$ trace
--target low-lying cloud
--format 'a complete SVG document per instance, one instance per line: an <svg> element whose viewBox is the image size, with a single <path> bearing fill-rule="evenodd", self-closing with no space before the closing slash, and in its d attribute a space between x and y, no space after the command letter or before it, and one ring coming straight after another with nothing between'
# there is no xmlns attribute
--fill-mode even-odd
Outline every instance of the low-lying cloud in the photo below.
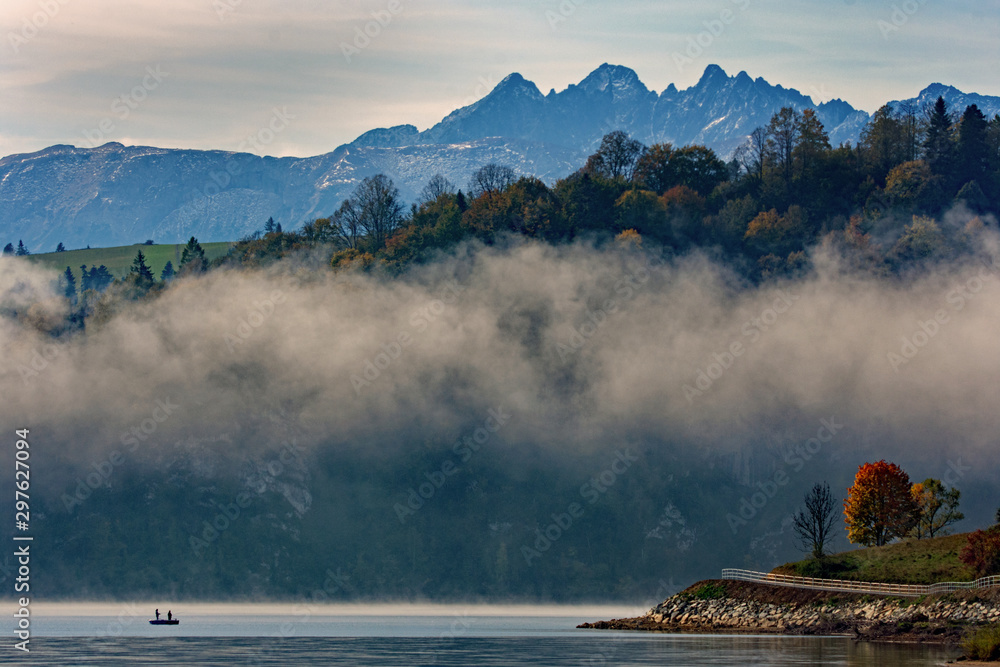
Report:
<svg viewBox="0 0 1000 667"><path fill-rule="evenodd" d="M303 448L338 448L381 458L430 442L445 447L483 423L492 408L512 415L503 428L504 447L524 447L562 459L627 443L679 443L709 453L731 453L762 445L775 448L816 429L819 419L834 417L848 428L831 446L872 451L906 461L964 456L965 461L991 462L1000 420L1000 356L995 353L1000 313L1000 268L989 254L903 282L844 272L834 256L817 250L813 272L799 280L752 287L700 254L662 261L651 254L581 244L557 247L526 243L505 248L464 247L446 258L395 278L355 273L335 275L289 264L258 272L220 271L175 283L157 299L132 306L82 333L54 338L37 330L67 313L51 286L53 275L19 259L0 259L0 336L5 354L0 376L4 389L0 415L9 428L33 427L64 462L85 464L135 438L141 452L194 437L228 459L275 451L291 437Z"/></svg>

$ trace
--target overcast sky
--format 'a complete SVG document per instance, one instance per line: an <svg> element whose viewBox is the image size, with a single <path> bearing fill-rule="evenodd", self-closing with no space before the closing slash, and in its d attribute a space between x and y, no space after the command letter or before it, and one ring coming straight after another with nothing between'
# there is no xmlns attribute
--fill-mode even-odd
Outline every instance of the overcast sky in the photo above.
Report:
<svg viewBox="0 0 1000 667"><path fill-rule="evenodd" d="M1000 95L1000 4L995 0L687 0L510 0L506 2L431 0L2 0L0 8L0 155L34 151L58 143L88 146L110 141L167 147L236 150L279 156L322 154L374 127L411 123L425 130L453 110L484 95L506 75L517 70L546 93L578 82L604 61L633 68L647 86L659 92L674 82L680 89L695 84L707 64L718 63L732 76L741 70L813 96L816 102L838 97L870 112L887 100L911 97L933 81L951 84L967 92Z"/></svg>

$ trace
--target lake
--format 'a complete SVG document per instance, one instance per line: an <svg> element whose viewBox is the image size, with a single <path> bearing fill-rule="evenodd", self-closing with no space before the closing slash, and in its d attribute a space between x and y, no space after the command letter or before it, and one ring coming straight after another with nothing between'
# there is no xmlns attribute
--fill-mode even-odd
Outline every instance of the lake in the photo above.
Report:
<svg viewBox="0 0 1000 667"><path fill-rule="evenodd" d="M171 610L182 620L179 626L149 626L153 607L145 603L116 605L39 605L33 610L31 654L8 650L5 657L17 665L252 665L267 666L278 665L566 665L746 665L777 666L796 665L910 667L941 664L956 655L955 651L917 646L856 643L841 637L816 638L757 636L675 635L575 629L580 622L639 614L633 607L497 607L430 605L293 606L289 605L172 605ZM160 605L163 618L168 610Z"/></svg>

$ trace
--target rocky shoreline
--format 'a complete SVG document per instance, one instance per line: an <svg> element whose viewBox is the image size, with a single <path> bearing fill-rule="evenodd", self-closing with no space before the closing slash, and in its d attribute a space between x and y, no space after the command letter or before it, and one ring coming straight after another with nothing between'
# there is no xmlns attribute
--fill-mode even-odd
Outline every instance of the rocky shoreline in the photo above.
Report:
<svg viewBox="0 0 1000 667"><path fill-rule="evenodd" d="M968 629L981 625L1000 622L1000 589L965 591L915 598L905 598L807 590L738 581L711 580L700 582L666 600L641 617L581 624L581 628L634 630L676 633L733 633L812 635L843 635L862 640L949 643L959 641Z"/></svg>

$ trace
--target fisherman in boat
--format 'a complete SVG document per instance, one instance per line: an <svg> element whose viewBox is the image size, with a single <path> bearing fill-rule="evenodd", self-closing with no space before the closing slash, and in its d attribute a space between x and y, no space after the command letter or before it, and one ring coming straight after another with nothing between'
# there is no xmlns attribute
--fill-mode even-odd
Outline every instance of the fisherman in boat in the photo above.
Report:
<svg viewBox="0 0 1000 667"><path fill-rule="evenodd" d="M160 613L158 609L156 609L155 612L156 620L159 620L160 616Z"/></svg>
<svg viewBox="0 0 1000 667"><path fill-rule="evenodd" d="M168 622L170 620L172 620L172 615L171 611L168 610L167 618Z"/></svg>

